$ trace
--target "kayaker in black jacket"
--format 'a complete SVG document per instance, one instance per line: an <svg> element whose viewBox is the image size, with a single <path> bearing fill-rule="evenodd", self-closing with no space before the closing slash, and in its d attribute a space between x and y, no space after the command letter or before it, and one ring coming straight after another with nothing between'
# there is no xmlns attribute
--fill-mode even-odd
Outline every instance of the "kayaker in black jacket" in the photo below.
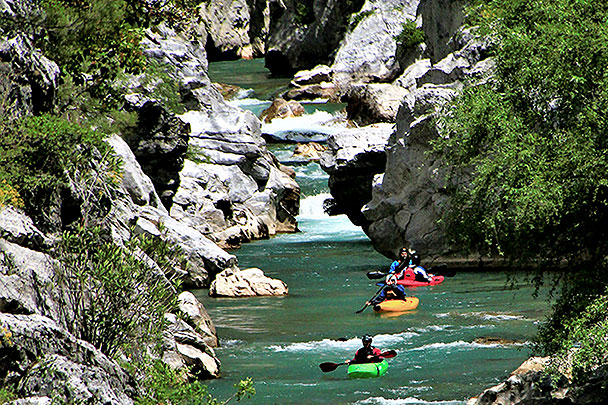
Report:
<svg viewBox="0 0 608 405"><path fill-rule="evenodd" d="M357 351L353 359L345 361L348 364L354 364L369 363L378 362L379 360L378 356L382 353L381 350L372 346L372 337L368 335L364 335L362 338L362 342L363 346Z"/></svg>

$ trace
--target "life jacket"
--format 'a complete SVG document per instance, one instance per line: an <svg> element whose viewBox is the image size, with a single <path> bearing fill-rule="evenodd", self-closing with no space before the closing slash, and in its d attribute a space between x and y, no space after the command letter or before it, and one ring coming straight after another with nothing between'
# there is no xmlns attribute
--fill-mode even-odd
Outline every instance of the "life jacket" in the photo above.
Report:
<svg viewBox="0 0 608 405"><path fill-rule="evenodd" d="M373 345L368 348L364 346L363 345L356 353L354 358L351 363L368 363L373 362L374 359L370 359L366 358L370 355L374 355L376 356L381 353L380 349L375 348Z"/></svg>
<svg viewBox="0 0 608 405"><path fill-rule="evenodd" d="M410 267L408 267L402 272L399 278L401 279L410 280L414 280L415 278L415 274L412 268Z"/></svg>

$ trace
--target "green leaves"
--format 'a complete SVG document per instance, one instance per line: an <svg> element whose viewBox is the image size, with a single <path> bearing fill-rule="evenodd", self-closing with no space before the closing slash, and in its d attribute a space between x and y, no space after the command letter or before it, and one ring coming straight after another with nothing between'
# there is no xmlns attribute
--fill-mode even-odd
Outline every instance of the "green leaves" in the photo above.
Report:
<svg viewBox="0 0 608 405"><path fill-rule="evenodd" d="M36 117L26 117L16 122L12 128L7 128L0 133L0 187L5 196L13 199L18 204L22 203L26 211L42 225L46 225L45 211L52 207L53 196L69 183L78 180L86 181L93 176L100 181L94 187L107 189L105 185L111 183L110 175L118 175L120 169L118 163L109 156L109 146L102 140L103 134L56 116L46 114ZM103 160L105 165L100 164L94 171L93 162ZM99 155L107 157L99 160Z"/></svg>
<svg viewBox="0 0 608 405"><path fill-rule="evenodd" d="M605 80L608 75L608 30L603 22L608 18L608 7L588 1L579 2L539 0L534 2L524 1L490 0L471 9L484 34L492 36L496 43L493 53L496 63L496 73L491 82L469 88L453 103L440 120L443 139L435 143L435 149L445 160L451 172L452 187L455 196L447 223L457 242L473 249L504 254L517 259L543 258L555 262L582 253L597 254L598 242L605 237L604 226L593 232L591 224L606 223L608 207L604 198L608 167L606 148L606 119L603 113L608 105Z"/></svg>
<svg viewBox="0 0 608 405"><path fill-rule="evenodd" d="M539 349L544 355L557 353L553 370L563 373L571 373L576 381L608 361L606 292L608 260L608 128L606 114L608 104L608 4L585 0L489 0L479 1L471 8L472 20L480 25L480 32L491 37L495 43L492 53L497 65L492 81L466 89L444 112L438 123L443 138L434 143L434 150L443 158L450 173L448 188L452 197L444 221L455 242L466 249L498 254L515 261L543 268L567 264L567 270L562 275L561 292L551 317L540 329L538 337Z"/></svg>
<svg viewBox="0 0 608 405"><path fill-rule="evenodd" d="M72 232L64 232L58 254L58 284L64 287L66 302L63 309L68 330L76 336L89 342L108 355L114 355L121 349L129 353L159 339L164 323L164 314L176 308L176 286L170 283L167 278L184 260L179 253L161 241L154 242L142 236L134 236L122 246L116 245L102 229L95 227L89 228L81 227ZM142 253L144 249L159 267L151 267Z"/></svg>

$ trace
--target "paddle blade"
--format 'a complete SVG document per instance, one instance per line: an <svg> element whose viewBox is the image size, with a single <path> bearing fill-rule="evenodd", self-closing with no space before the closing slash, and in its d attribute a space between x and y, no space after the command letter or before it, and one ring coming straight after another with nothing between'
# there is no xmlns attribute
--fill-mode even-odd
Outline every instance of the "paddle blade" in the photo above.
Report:
<svg viewBox="0 0 608 405"><path fill-rule="evenodd" d="M396 356L397 354L398 353L394 350L390 350L380 353L379 357L384 358L392 358Z"/></svg>
<svg viewBox="0 0 608 405"><path fill-rule="evenodd" d="M347 363L337 363L329 362L325 362L318 365L323 372L327 372L334 371L337 367Z"/></svg>
<svg viewBox="0 0 608 405"><path fill-rule="evenodd" d="M371 271L366 273L368 278L371 279L380 279L386 276L387 274L386 272L378 271Z"/></svg>
<svg viewBox="0 0 608 405"><path fill-rule="evenodd" d="M354 313L357 314L358 314L364 311L368 306L367 303L364 307L359 310Z"/></svg>

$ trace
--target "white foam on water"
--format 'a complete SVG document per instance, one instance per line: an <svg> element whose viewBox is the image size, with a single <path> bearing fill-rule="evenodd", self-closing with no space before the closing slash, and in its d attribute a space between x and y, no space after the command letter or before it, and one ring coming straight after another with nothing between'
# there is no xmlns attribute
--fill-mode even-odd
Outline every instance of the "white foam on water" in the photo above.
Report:
<svg viewBox="0 0 608 405"><path fill-rule="evenodd" d="M515 343L506 345L494 343L490 344L485 344L473 342L459 341L453 342L442 342L434 343L411 349L413 351L418 351L432 349L442 350L445 349L452 349L461 350L476 349L495 348L511 346L522 346L526 343Z"/></svg>
<svg viewBox="0 0 608 405"><path fill-rule="evenodd" d="M239 108L254 106L269 106L270 102L269 101L261 100L253 98L237 98L226 102L230 105L236 107L241 107Z"/></svg>
<svg viewBox="0 0 608 405"><path fill-rule="evenodd" d="M357 350L361 345L361 340L358 338L354 338L343 341L334 340L328 339L324 339L320 341L299 342L286 345L272 345L267 348L275 352L299 352L320 351L329 351L338 349L341 350Z"/></svg>
<svg viewBox="0 0 608 405"><path fill-rule="evenodd" d="M307 114L297 117L279 118L275 118L269 123L262 123L262 133L272 135L278 138L304 142L307 141L324 141L328 136L341 130L346 127L346 123L339 121L329 112L319 110L311 114Z"/></svg>
<svg viewBox="0 0 608 405"><path fill-rule="evenodd" d="M423 404L446 405L462 405L466 404L466 401L453 400L441 401L427 401L414 397L401 398L393 399L389 399L382 397L372 397L366 399L355 402L355 404L384 405L394 405L417 404Z"/></svg>
<svg viewBox="0 0 608 405"><path fill-rule="evenodd" d="M484 320L495 321L527 320L529 319L523 316L510 313L502 312L479 312L459 313L451 312L449 313L442 313L434 314L434 316L438 318L457 317L470 317L479 318Z"/></svg>
<svg viewBox="0 0 608 405"><path fill-rule="evenodd" d="M523 316L510 313L498 313L476 312L462 314L462 316L478 317L484 320L499 321L520 320L524 320L528 319Z"/></svg>
<svg viewBox="0 0 608 405"><path fill-rule="evenodd" d="M329 218L329 215L326 214L323 209L323 203L326 199L331 198L331 194L327 193L322 193L322 194L306 197L300 201L300 211L298 219L304 218L308 218L312 219Z"/></svg>
<svg viewBox="0 0 608 405"><path fill-rule="evenodd" d="M320 351L330 351L337 350L352 351L361 347L361 337L355 337L343 341L328 339L324 339L319 341L299 342L286 345L273 345L268 347L268 349L277 352L299 352ZM382 349L388 348L394 344L401 343L405 340L410 339L418 334L413 332L404 332L397 334L381 334L373 336L373 345Z"/></svg>
<svg viewBox="0 0 608 405"><path fill-rule="evenodd" d="M451 325L428 325L428 326L421 328L414 328L414 330L420 333L433 332L442 331L450 328L454 326Z"/></svg>

